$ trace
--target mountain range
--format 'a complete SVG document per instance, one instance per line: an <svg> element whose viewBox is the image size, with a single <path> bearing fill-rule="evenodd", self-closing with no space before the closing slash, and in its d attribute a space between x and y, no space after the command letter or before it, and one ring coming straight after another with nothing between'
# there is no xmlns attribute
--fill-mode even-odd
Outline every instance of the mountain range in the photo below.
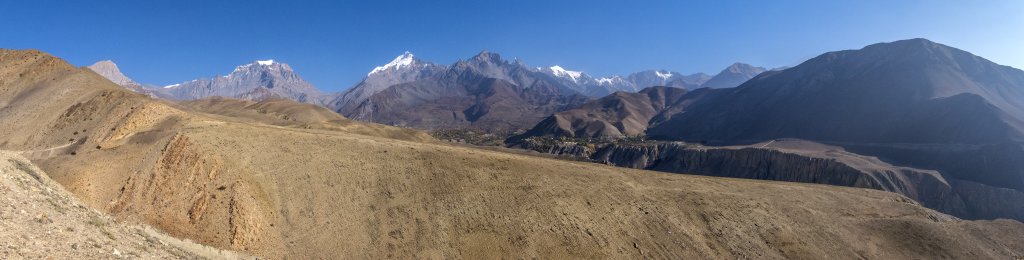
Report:
<svg viewBox="0 0 1024 260"><path fill-rule="evenodd" d="M340 93L323 93L306 81L287 64L271 60L258 61L238 66L228 75L197 79L158 88L140 85L122 74L114 63L106 60L89 67L114 82L139 93L172 100L194 100L209 97L226 97L259 101L264 99L283 98L324 106L353 119L425 129L465 127L496 131L511 131L529 128L547 115L579 104L591 98L603 96L618 91L635 92L649 86L671 86L692 89L704 87L733 87L765 70L741 63L734 64L714 77L701 73L687 75L663 70L648 70L621 76L594 78L583 72L566 70L557 65L545 68L528 66L518 59L511 61L502 59L499 54L485 51L469 59L459 61L451 65L441 65L421 60L407 52L369 72L366 77L354 86ZM492 78L495 82L484 82Z"/></svg>
<svg viewBox="0 0 1024 260"><path fill-rule="evenodd" d="M320 100L322 93L312 85L299 76L289 65L271 60L262 60L238 66L230 73L224 76L217 76L210 78L203 78L175 84L163 87L163 92L167 93L175 99L182 100L190 100L216 96L252 100L261 100L271 98L287 98L301 102L316 103Z"/></svg>
<svg viewBox="0 0 1024 260"><path fill-rule="evenodd" d="M619 93L552 115L515 140L536 136L587 138L620 138L630 135L642 135L652 139L727 146L752 144L792 138L839 146L854 153L876 157L890 163L922 169L937 170L950 190L941 203L957 204L958 215L969 218L990 218L1005 217L1024 219L1024 210L1014 198L1024 198L1024 165L1019 158L1024 157L1024 126L1024 71L997 64L964 51L923 39L913 39L872 45L860 49L825 53L789 69L765 72L735 88L719 89L705 88L680 95L678 90L672 94L659 87L635 93Z"/></svg>
<svg viewBox="0 0 1024 260"><path fill-rule="evenodd" d="M514 144L529 137L562 137L609 140L635 136L664 141L681 141L711 145L747 145L783 139L798 139L840 147L857 155L873 156L894 165L939 171L947 195L926 198L929 204L964 218L985 218L1005 217L1024 219L1024 212L1014 204L996 205L982 202L995 195L1024 196L1024 163L1014 159L1024 156L1021 140L1024 135L1024 76L1020 70L996 64L970 53L923 39L912 39L823 54L794 67L770 70L739 63L731 65L713 77L701 73L688 75L662 70L643 71L626 76L594 78L583 72L568 70L560 66L532 67L517 59L510 61L488 51L447 66L423 61L407 52L372 70L359 84L337 95L320 93L284 64L268 60L240 66L229 75L177 84L156 91L157 95L169 95L177 99L198 99L215 95L254 100L285 98L324 106L351 119L421 129L469 128L496 134L527 130L507 141ZM112 63L95 65L93 69L122 85L139 85L118 72ZM598 99L591 96L605 91L612 93ZM619 158L605 153L605 158Z"/></svg>
<svg viewBox="0 0 1024 260"><path fill-rule="evenodd" d="M516 258L731 258L1011 259L1024 249L1024 224L1014 220L969 221L936 212L895 193L865 189L668 174L439 143L421 131L348 120L323 108L286 99L255 101L218 98L173 103L136 94L95 73L41 52L0 49L0 143L1 199L4 254L14 259L67 253L67 258L201 258L171 247L170 241L114 222L143 223L174 237L259 258Z"/></svg>

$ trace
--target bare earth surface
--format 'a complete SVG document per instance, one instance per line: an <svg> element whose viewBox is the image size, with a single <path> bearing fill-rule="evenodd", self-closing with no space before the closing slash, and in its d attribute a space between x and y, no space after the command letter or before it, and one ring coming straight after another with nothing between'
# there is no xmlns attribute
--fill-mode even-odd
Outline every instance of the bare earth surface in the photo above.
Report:
<svg viewBox="0 0 1024 260"><path fill-rule="evenodd" d="M593 258L733 259L738 258L913 258L1008 259L1024 253L1024 225L1016 221L964 221L925 208L898 194L864 189L667 174L446 145L420 139L403 129L349 122L369 131L273 124L260 116L239 120L223 116L229 112L194 112L131 93L96 75L39 52L0 50L0 149L34 151L75 143L59 150L25 155L86 204L131 223L146 223L173 235L209 245L269 258Z"/></svg>
<svg viewBox="0 0 1024 260"><path fill-rule="evenodd" d="M28 160L13 152L0 151L0 246L0 258L9 259L30 258L71 259L78 258L101 259L135 259L139 258L182 259L208 258L213 259L238 259L238 255L170 237L149 227L125 225L81 203Z"/></svg>

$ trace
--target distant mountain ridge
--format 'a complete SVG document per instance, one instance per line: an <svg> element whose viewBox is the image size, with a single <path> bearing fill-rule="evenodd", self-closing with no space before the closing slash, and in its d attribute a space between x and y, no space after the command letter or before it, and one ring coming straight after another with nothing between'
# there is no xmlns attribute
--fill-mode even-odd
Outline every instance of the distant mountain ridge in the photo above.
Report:
<svg viewBox="0 0 1024 260"><path fill-rule="evenodd" d="M557 78L535 70L518 61L506 61L498 54L485 51L467 60L460 60L449 66L444 66L421 62L412 58L411 54L404 54L379 70L370 73L365 80L356 87L341 94L340 98L328 103L328 107L350 118L386 124L426 129L451 128L477 128L495 131L512 131L530 126L551 113L585 102L588 98L560 83ZM371 84L375 82L400 82L393 85ZM394 64L410 64L405 66L398 66ZM408 77L403 80L395 77Z"/></svg>
<svg viewBox="0 0 1024 260"><path fill-rule="evenodd" d="M581 103L592 97L620 91L631 92L639 91L644 86L667 86L690 89L699 88L707 82L729 82L718 78L753 77L765 69L737 63L723 71L735 73L725 73L712 77L702 73L688 75L662 70L651 70L631 74L627 77L594 78L583 72L568 70L558 65L547 67L532 67L517 59L511 61L503 59L496 53L483 51L472 58L458 61L450 65L442 65L421 61L409 52L403 53L388 63L372 70L359 84L329 99L323 105L353 119L425 129L468 127L502 131L525 130L546 116ZM506 116L492 118L483 115L495 116L493 107L502 107L501 113L511 112ZM477 123L481 118L505 123ZM495 82L482 83L481 79L495 79ZM497 86L505 91L499 91L491 88ZM549 97L537 95L543 93Z"/></svg>
<svg viewBox="0 0 1024 260"><path fill-rule="evenodd" d="M765 68L752 66L748 64L740 63L734 63L711 78L699 85L700 87L715 88L731 88L736 87L764 72L767 71Z"/></svg>
<svg viewBox="0 0 1024 260"><path fill-rule="evenodd" d="M558 65L545 68L539 66L537 70L561 79L569 87L583 94L594 97L601 97L618 91L637 92L645 88L657 86L667 86L692 90L704 87L715 88L729 88L734 87L767 70L766 69L742 63L735 63L714 76L703 73L686 74L664 70L648 70L632 73L626 76L611 76L595 78L581 71L570 71Z"/></svg>
<svg viewBox="0 0 1024 260"><path fill-rule="evenodd" d="M385 64L374 68L355 86L339 93L324 93L305 80L287 64L271 60L262 60L238 66L228 75L197 79L160 87L149 87L136 83L122 74L111 60L100 62L90 67L110 80L134 91L156 97L174 100L195 100L210 97L224 97L258 101L279 98L324 106L352 119L424 129L466 127L500 131L526 130L548 115L581 104L591 98L603 96L617 91L636 92L650 86L665 86L690 89L702 88L708 82L727 82L708 85L722 87L731 82L756 75L764 69L737 63L714 77L701 73L686 75L665 70L650 70L633 73L625 77L618 76L595 78L583 72L568 70L558 65L547 67L531 67L519 60L505 60L497 53L483 51L472 58L458 61L450 65L443 65L421 60L408 51ZM752 70L737 72L735 68ZM432 110L435 114L422 114ZM719 80L726 76L731 80ZM483 82L493 78L495 82ZM417 93L403 93L412 90Z"/></svg>
<svg viewBox="0 0 1024 260"><path fill-rule="evenodd" d="M197 79L160 87L142 85L121 74L112 61L101 61L89 67L114 82L137 92L160 98L179 100L192 100L210 97L225 97L255 100L274 98L287 98L302 102L320 105L340 111L350 111L373 95L391 86L439 76L450 67L421 60L408 51L386 64L374 68L356 85L338 93L324 93L303 79L286 64L271 60L256 61L238 66L228 75ZM650 86L666 86L690 89L705 87L721 88L734 86L765 70L738 62L714 77L703 73L685 74L663 70L649 70L632 73L626 76L615 76L596 78L583 72L567 70L558 65L547 67L530 67L517 59L512 61L501 61L507 64L491 67L479 67L479 73L484 76L524 84L530 82L516 82L509 74L513 68L547 74L565 90L571 90L590 97L600 97L617 91L636 92ZM735 67L751 69L740 73L728 74ZM726 76L730 80L720 80ZM485 50L482 54L491 54ZM706 81L714 83L705 85Z"/></svg>
<svg viewBox="0 0 1024 260"><path fill-rule="evenodd" d="M165 86L161 91L168 94L174 99L183 100L191 100L217 96L253 100L262 100L270 98L285 98L308 103L319 103L323 93L299 76L288 64L277 62L273 60L262 60L238 66L230 73L224 76L217 76L210 78L203 78Z"/></svg>

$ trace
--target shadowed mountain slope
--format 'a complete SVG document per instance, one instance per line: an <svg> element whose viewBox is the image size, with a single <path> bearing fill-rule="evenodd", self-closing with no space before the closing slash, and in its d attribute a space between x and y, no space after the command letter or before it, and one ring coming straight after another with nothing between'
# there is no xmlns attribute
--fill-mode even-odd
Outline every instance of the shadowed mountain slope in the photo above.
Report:
<svg viewBox="0 0 1024 260"><path fill-rule="evenodd" d="M667 107L676 103L687 93L686 89L669 87L651 87L636 93L618 92L600 99L594 100L572 109L556 113L542 121L529 131L522 136L546 136L584 138L618 138L643 134L649 125L649 121Z"/></svg>

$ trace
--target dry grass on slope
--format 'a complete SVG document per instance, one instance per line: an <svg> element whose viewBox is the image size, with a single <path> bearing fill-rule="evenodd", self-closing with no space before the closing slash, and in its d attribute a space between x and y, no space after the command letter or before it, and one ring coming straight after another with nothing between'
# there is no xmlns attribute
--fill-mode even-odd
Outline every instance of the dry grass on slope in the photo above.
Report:
<svg viewBox="0 0 1024 260"><path fill-rule="evenodd" d="M356 122L328 109L316 105L301 103L284 99L274 99L259 101L252 101L218 97L179 102L183 109L208 114L222 120L233 121L253 122L279 126L313 129L334 130L366 135L381 136L396 139L420 141L433 141L432 137L423 132L414 130L369 123Z"/></svg>

